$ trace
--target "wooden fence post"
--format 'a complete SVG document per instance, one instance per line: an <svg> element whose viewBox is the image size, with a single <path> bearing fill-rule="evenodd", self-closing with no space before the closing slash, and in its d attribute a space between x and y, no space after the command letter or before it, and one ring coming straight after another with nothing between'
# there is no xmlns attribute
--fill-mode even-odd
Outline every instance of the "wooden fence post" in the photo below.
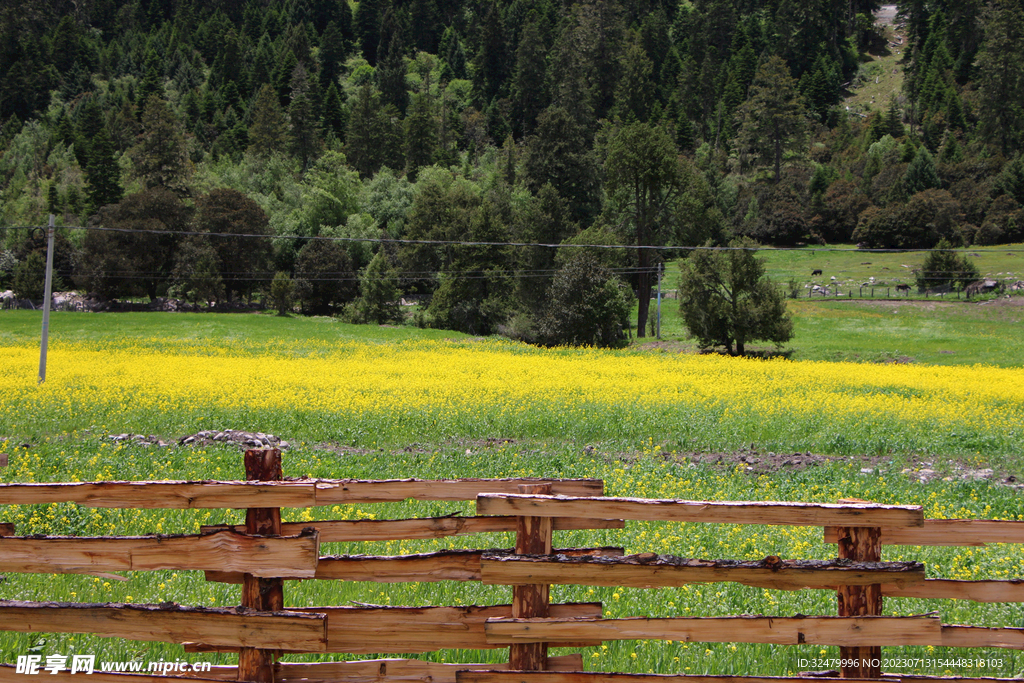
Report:
<svg viewBox="0 0 1024 683"><path fill-rule="evenodd" d="M244 573L241 603L243 607L266 611L283 611L283 580L278 578L262 578ZM254 683L273 683L276 650L244 647L239 650L238 680ZM280 481L283 474L281 451L277 449L252 449L245 452L246 479L252 481ZM280 508L248 508L246 512L246 533L252 535L281 535Z"/></svg>
<svg viewBox="0 0 1024 683"><path fill-rule="evenodd" d="M551 553L552 545L552 517L541 517L519 516L517 520L517 530L515 548L516 554L546 555ZM513 618L549 617L550 609L550 586L542 584L536 585L519 585L513 587L512 612ZM547 670L548 643L527 643L510 645L510 669L527 671L532 670ZM551 493L551 484L528 484L517 486L521 494L537 494L546 495Z"/></svg>
<svg viewBox="0 0 1024 683"><path fill-rule="evenodd" d="M838 558L861 562L881 562L881 529L877 527L838 527ZM838 616L843 617L881 615L883 602L880 584L864 586L840 586L838 590ZM841 678L881 678L881 645L878 646L840 647L840 658L846 663L841 668Z"/></svg>

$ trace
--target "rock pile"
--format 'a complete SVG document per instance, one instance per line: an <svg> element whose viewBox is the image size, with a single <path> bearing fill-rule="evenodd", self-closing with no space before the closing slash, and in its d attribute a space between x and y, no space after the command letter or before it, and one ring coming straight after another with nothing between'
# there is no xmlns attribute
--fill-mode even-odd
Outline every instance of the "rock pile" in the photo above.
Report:
<svg viewBox="0 0 1024 683"><path fill-rule="evenodd" d="M250 432L228 429L226 430L206 430L182 437L177 441L181 445L204 445L216 443L225 443L235 445L244 448L274 448L285 449L289 448L289 443L272 434L268 434L260 432Z"/></svg>

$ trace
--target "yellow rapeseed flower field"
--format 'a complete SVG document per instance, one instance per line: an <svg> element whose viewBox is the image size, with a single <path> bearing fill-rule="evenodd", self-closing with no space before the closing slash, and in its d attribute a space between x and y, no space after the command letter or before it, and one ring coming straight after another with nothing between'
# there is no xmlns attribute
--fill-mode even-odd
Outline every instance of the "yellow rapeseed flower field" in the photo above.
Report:
<svg viewBox="0 0 1024 683"><path fill-rule="evenodd" d="M321 342L245 344L238 348L194 348L182 343L141 340L97 347L72 343L51 350L48 381L40 387L35 383L36 350L25 346L0 347L0 406L6 431L26 427L30 421L57 416L71 424L121 422L110 429L164 429L197 424L225 415L314 436L362 423L380 439L459 426L460 433L502 435L618 436L691 439L709 445L757 441L843 452L847 450L908 450L933 446L940 438L948 449L963 451L1006 446L1024 427L1024 371L1007 368L919 366L742 359L711 355L661 354L589 350L546 351L504 341Z"/></svg>

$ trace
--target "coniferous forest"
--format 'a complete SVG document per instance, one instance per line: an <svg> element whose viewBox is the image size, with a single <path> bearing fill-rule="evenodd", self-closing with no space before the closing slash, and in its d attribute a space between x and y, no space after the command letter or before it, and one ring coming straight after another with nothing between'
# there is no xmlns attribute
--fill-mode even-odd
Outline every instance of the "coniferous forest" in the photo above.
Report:
<svg viewBox="0 0 1024 683"><path fill-rule="evenodd" d="M723 245L739 237L779 246L857 243L870 248L922 248L1011 242L1024 240L1024 8L1019 0L908 0L898 5L900 87L875 103L851 107L849 97L865 80L865 63L896 48L875 20L876 0L361 0L4 0L0 12L0 227L0 285L31 299L41 274L46 240L30 227L55 213L59 225L89 228L58 230L55 269L62 284L109 298L174 296L201 305L263 296L304 312L382 323L400 319L399 297L422 302L417 323L479 334L499 333L539 343L615 343L637 299L636 334L646 332L650 294L659 263L685 252L635 247Z"/></svg>

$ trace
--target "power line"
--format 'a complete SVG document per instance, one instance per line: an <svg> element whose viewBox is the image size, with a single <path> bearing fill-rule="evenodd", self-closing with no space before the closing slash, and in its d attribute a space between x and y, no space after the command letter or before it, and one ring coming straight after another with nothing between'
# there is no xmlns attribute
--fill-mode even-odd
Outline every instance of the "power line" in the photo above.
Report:
<svg viewBox="0 0 1024 683"><path fill-rule="evenodd" d="M576 244L566 243L542 243L498 241L433 240L380 237L340 237L289 235L271 235L256 233L214 233L210 232L117 228L98 226L62 226L57 229L84 230L138 234L160 234L184 236L199 236L233 238L259 238L275 240L307 240L318 239L327 241L369 243L412 244L444 246L494 246L554 248L631 249L644 249L660 251L703 251L799 251L853 253L922 253L944 251L965 252L976 251L980 247L962 247L946 249L926 248L899 249L893 248L858 248L854 249L822 246L782 247L746 247L712 246ZM0 230L22 230L45 229L45 226L0 226ZM1001 249L1007 253L1024 253L1024 248L1010 248Z"/></svg>

